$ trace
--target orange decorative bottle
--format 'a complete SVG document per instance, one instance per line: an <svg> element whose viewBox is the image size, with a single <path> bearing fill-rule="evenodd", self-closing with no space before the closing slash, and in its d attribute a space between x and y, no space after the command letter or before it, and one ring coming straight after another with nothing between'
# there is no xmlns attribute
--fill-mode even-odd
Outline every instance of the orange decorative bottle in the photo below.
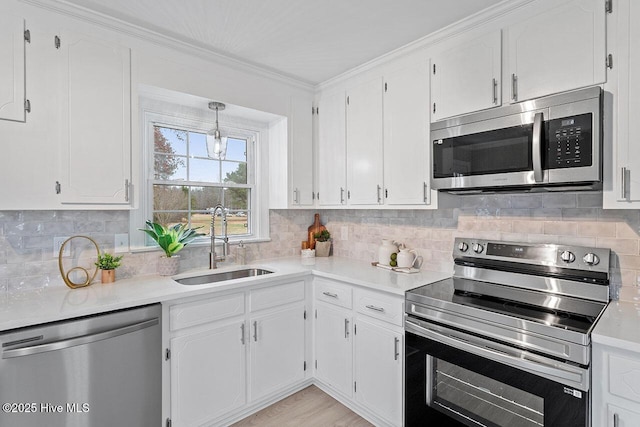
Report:
<svg viewBox="0 0 640 427"><path fill-rule="evenodd" d="M320 223L320 217L318 213L315 214L314 222L308 229L308 235L309 249L315 249L315 239L314 235L321 232L321 231L326 230L326 227Z"/></svg>

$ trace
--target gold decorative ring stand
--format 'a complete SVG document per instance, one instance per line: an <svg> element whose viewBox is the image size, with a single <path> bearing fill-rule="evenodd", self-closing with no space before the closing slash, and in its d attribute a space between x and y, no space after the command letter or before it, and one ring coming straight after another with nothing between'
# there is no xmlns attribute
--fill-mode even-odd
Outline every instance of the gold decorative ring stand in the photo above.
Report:
<svg viewBox="0 0 640 427"><path fill-rule="evenodd" d="M62 260L65 246L73 239L78 238L83 238L89 240L95 246L98 257L100 253L98 245L94 240L89 237L85 236L73 236L68 239L64 241L60 247L58 259L59 267L60 272L65 283L69 287L73 289L89 286L97 274L98 270L97 265L92 275L90 275L89 271L84 268L79 266L71 268L70 270L65 272L64 269ZM68 275L75 271L80 271L84 272L85 276L85 283L76 283L72 282Z"/></svg>

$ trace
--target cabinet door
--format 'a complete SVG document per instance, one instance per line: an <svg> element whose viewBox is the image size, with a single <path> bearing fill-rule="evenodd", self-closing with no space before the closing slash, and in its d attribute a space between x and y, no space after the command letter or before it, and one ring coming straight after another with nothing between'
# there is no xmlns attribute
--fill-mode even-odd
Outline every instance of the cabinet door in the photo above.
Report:
<svg viewBox="0 0 640 427"><path fill-rule="evenodd" d="M318 145L317 149L318 157L318 203L322 206L333 206L346 204L347 191L346 184L346 151L345 94L341 92L329 94L323 94L318 103Z"/></svg>
<svg viewBox="0 0 640 427"><path fill-rule="evenodd" d="M290 183L291 206L308 206L313 205L314 201L313 192L313 156L312 133L312 103L311 98L307 99L302 98L292 97L291 104L291 123L290 128L291 136L289 142L290 152L289 163L291 172Z"/></svg>
<svg viewBox="0 0 640 427"><path fill-rule="evenodd" d="M269 394L303 379L305 371L305 331L304 308L303 304L296 304L271 313L250 317L250 378L251 390L250 399L254 400Z"/></svg>
<svg viewBox="0 0 640 427"><path fill-rule="evenodd" d="M403 380L402 376L403 346L402 335L357 318L355 329L355 361L354 365L356 388L355 397L357 401L379 416L393 425L402 425L402 388Z"/></svg>
<svg viewBox="0 0 640 427"><path fill-rule="evenodd" d="M383 138L382 115L382 82L380 78L356 86L347 92L347 168L348 202L352 205L370 205L381 204L383 200L382 190L383 182Z"/></svg>
<svg viewBox="0 0 640 427"><path fill-rule="evenodd" d="M606 80L605 57L605 8L601 0L573 0L533 16L508 28L508 77L511 81L511 101L517 102L550 94L602 83Z"/></svg>
<svg viewBox="0 0 640 427"><path fill-rule="evenodd" d="M130 129L130 49L115 44L95 39L89 36L64 31L60 36L61 92L61 113L62 131L60 153L61 203L72 203L128 205L129 201L130 159L131 140Z"/></svg>
<svg viewBox="0 0 640 427"><path fill-rule="evenodd" d="M605 161L609 161L611 166L609 170L610 186L605 182L605 207L618 208L638 208L640 199L640 146L637 142L637 137L640 133L640 123L637 119L640 113L640 27L635 24L640 17L640 5L637 1L627 0L620 0L613 11L609 33L616 64L612 70L614 77L606 89L613 91L612 120L614 148L611 150L615 157L609 159L605 157ZM605 121L606 127L610 121ZM605 156L609 151L605 150Z"/></svg>
<svg viewBox="0 0 640 427"><path fill-rule="evenodd" d="M431 78L432 122L449 117L490 108L501 104L501 31L497 30L469 41L432 57L431 72Z"/></svg>
<svg viewBox="0 0 640 427"><path fill-rule="evenodd" d="M23 19L4 13L0 15L0 58L3 58L0 62L0 119L19 121L25 121L25 38L24 34L25 28L25 24Z"/></svg>
<svg viewBox="0 0 640 427"><path fill-rule="evenodd" d="M325 383L347 396L352 397L352 343L351 339L352 319L349 312L318 304L316 309L315 330L316 372L316 377Z"/></svg>
<svg viewBox="0 0 640 427"><path fill-rule="evenodd" d="M607 407L607 420L606 427L636 427L640 425L640 413L631 410L627 408L623 408L613 405L609 404Z"/></svg>
<svg viewBox="0 0 640 427"><path fill-rule="evenodd" d="M430 191L429 172L430 168L429 137L429 96L428 63L425 62L390 73L385 77L384 90L384 166L385 204L394 205L424 205L430 202Z"/></svg>
<svg viewBox="0 0 640 427"><path fill-rule="evenodd" d="M175 425L184 426L199 426L245 404L246 400L245 381L246 363L243 322L240 320L235 322L222 324L213 324L206 330L171 339L171 417Z"/></svg>

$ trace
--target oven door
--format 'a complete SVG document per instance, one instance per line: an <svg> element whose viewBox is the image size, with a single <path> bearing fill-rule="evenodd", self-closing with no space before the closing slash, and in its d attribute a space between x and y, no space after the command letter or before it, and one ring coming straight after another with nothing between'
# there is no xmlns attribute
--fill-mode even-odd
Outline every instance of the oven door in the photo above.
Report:
<svg viewBox="0 0 640 427"><path fill-rule="evenodd" d="M455 330L413 318L407 318L405 324L405 426L423 426L427 420L434 425L453 426L459 425L496 427L563 426L587 426L589 418L589 370L536 355Z"/></svg>

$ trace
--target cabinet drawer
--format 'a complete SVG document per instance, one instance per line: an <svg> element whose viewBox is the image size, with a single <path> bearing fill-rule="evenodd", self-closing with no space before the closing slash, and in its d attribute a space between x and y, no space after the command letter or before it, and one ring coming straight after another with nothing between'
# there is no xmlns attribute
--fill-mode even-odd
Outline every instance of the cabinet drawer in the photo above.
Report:
<svg viewBox="0 0 640 427"><path fill-rule="evenodd" d="M314 281L314 295L315 299L333 304L350 309L352 306L352 290L350 286L323 279L315 278Z"/></svg>
<svg viewBox="0 0 640 427"><path fill-rule="evenodd" d="M640 403L640 391L637 386L640 382L640 360L627 358L611 354L609 356L609 392L614 395L636 402Z"/></svg>
<svg viewBox="0 0 640 427"><path fill-rule="evenodd" d="M173 331L226 318L244 314L245 310L245 304L244 293L239 293L215 298L172 306L170 309L170 330Z"/></svg>
<svg viewBox="0 0 640 427"><path fill-rule="evenodd" d="M305 294L305 281L296 281L296 282L254 290L250 291L250 310L254 311L286 304L298 301L304 300Z"/></svg>
<svg viewBox="0 0 640 427"><path fill-rule="evenodd" d="M404 310L404 299L396 296L362 289L355 289L355 307L358 312L399 326L403 326Z"/></svg>

